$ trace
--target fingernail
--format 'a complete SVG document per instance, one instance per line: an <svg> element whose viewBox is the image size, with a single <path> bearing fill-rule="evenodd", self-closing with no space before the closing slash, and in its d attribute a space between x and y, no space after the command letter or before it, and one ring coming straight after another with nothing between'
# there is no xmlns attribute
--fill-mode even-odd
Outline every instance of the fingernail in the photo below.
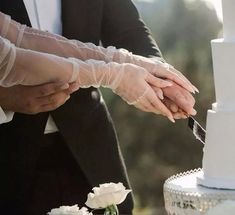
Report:
<svg viewBox="0 0 235 215"><path fill-rule="evenodd" d="M74 92L78 90L79 88L79 86L75 86L72 91Z"/></svg>
<svg viewBox="0 0 235 215"><path fill-rule="evenodd" d="M181 111L181 118L183 119L187 119L188 117L187 113L183 111L182 113Z"/></svg>
<svg viewBox="0 0 235 215"><path fill-rule="evenodd" d="M165 81L165 86L168 87L173 86L173 83L171 82Z"/></svg>
<svg viewBox="0 0 235 215"><path fill-rule="evenodd" d="M194 89L198 94L199 92L198 87L197 89L194 85L193 87Z"/></svg>
<svg viewBox="0 0 235 215"><path fill-rule="evenodd" d="M71 84L71 91L74 92L78 90L80 86L76 83L75 82L72 86Z"/></svg>
<svg viewBox="0 0 235 215"><path fill-rule="evenodd" d="M177 106L174 104L170 105L170 107L171 111L175 113L178 112L178 108L179 110L178 106Z"/></svg>
<svg viewBox="0 0 235 215"><path fill-rule="evenodd" d="M175 123L175 121L173 117L171 116L169 116L168 119L173 123Z"/></svg>
<svg viewBox="0 0 235 215"><path fill-rule="evenodd" d="M190 87L191 91L190 89L191 93L195 94L195 91L193 87L191 85Z"/></svg>
<svg viewBox="0 0 235 215"><path fill-rule="evenodd" d="M69 84L67 83L63 85L59 88L62 90L68 89L69 88Z"/></svg>
<svg viewBox="0 0 235 215"><path fill-rule="evenodd" d="M194 108L191 112L191 115L196 115L197 113L197 112Z"/></svg>
<svg viewBox="0 0 235 215"><path fill-rule="evenodd" d="M162 91L160 92L158 92L158 96L162 101L164 98Z"/></svg>

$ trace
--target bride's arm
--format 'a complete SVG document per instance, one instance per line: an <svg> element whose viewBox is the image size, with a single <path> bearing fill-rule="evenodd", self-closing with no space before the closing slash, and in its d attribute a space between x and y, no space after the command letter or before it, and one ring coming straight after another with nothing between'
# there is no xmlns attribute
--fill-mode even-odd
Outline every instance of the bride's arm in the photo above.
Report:
<svg viewBox="0 0 235 215"><path fill-rule="evenodd" d="M75 74L73 77L73 64L69 60L53 55L45 53L42 53L35 51L18 48L13 44L6 39L0 37L0 85L7 87L19 84L26 85L36 85L44 83L53 82L66 83L75 81L77 77Z"/></svg>
<svg viewBox="0 0 235 215"><path fill-rule="evenodd" d="M132 64L119 64L114 62L106 63L102 61L93 60L83 61L73 58L68 59L53 55L15 47L15 46L6 39L0 37L0 86L3 86L7 87L19 84L24 85L36 85L48 82L64 82L64 83L76 81L80 87L107 87L111 89L129 104L131 104L144 111L156 113L160 113L168 117L172 121L174 121L172 114L156 95L150 86L154 86L157 88L163 88L172 85L170 82L155 77L146 71L144 68L136 66Z"/></svg>
<svg viewBox="0 0 235 215"><path fill-rule="evenodd" d="M5 37L18 46L26 49L30 49L38 51L43 52L54 54L63 57L72 57L84 60L92 59L106 61L104 62L109 62L113 61L119 63L131 63L144 68L152 74L158 77L168 79L173 81L180 85L189 91L193 93L196 89L182 74L169 65L165 63L159 62L155 62L147 58L136 55L134 55L126 50L122 49L117 49L114 47L110 47L104 48L100 46L97 46L91 43L83 43L79 41L75 40L69 40L61 36L38 30L22 25L10 19L10 17L0 12L0 21L1 35Z"/></svg>
<svg viewBox="0 0 235 215"><path fill-rule="evenodd" d="M121 49L117 49L114 47L109 47L106 49L102 47L89 43L84 43L74 40L69 40L61 36L52 34L47 32L40 31L35 29L29 28L14 21L8 16L4 14L0 13L0 34L5 37L18 46L23 48L28 49L54 54L64 57L75 57L84 60L92 58L92 59L103 60L107 62L114 61L122 63L125 62L130 62L145 68L153 74L159 77L166 78L175 82L192 92L194 87L181 73L175 74L175 69L167 64L164 64L160 62L156 63L148 59L139 56L133 55L125 50ZM160 99L162 96L162 92L160 88L154 88ZM169 71L171 68L174 72Z"/></svg>

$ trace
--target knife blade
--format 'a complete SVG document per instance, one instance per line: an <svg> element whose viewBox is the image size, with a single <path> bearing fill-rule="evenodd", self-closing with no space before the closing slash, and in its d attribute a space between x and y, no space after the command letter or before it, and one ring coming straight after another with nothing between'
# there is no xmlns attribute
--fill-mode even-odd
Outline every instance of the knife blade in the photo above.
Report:
<svg viewBox="0 0 235 215"><path fill-rule="evenodd" d="M197 140L198 139L201 143L205 144L206 131L194 118L190 116L188 120L188 124L189 128L193 131L193 133Z"/></svg>

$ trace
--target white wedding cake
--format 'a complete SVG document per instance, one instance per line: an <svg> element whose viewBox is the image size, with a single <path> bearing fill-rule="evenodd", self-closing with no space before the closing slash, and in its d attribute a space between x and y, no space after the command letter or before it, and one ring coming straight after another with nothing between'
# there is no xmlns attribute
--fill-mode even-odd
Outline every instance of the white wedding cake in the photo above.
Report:
<svg viewBox="0 0 235 215"><path fill-rule="evenodd" d="M214 73L216 96L216 102L212 106L212 110L208 110L207 121L207 128L206 141L204 149L203 162L203 170L201 175L197 179L198 184L214 188L231 189L235 189L235 0L222 0L224 27L224 38L215 40L212 41L212 49Z"/></svg>

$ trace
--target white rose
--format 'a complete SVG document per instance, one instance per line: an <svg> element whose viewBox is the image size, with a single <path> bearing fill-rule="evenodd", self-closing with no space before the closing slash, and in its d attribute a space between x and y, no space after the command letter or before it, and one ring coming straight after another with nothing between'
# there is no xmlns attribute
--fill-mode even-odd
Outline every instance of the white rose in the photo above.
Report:
<svg viewBox="0 0 235 215"><path fill-rule="evenodd" d="M219 204L213 208L209 210L206 214L207 215L234 215L235 213L235 201L234 201L229 200L225 201Z"/></svg>
<svg viewBox="0 0 235 215"><path fill-rule="evenodd" d="M127 194L131 192L131 190L127 190L122 183L106 183L92 189L94 193L90 193L88 194L88 198L85 204L89 207L94 209L105 208L112 205L117 205L122 203L126 198Z"/></svg>
<svg viewBox="0 0 235 215"><path fill-rule="evenodd" d="M76 205L72 206L61 206L60 208L52 209L51 212L48 213L48 215L92 215L92 213L89 213L88 209L84 207L80 209L78 209L80 208Z"/></svg>

